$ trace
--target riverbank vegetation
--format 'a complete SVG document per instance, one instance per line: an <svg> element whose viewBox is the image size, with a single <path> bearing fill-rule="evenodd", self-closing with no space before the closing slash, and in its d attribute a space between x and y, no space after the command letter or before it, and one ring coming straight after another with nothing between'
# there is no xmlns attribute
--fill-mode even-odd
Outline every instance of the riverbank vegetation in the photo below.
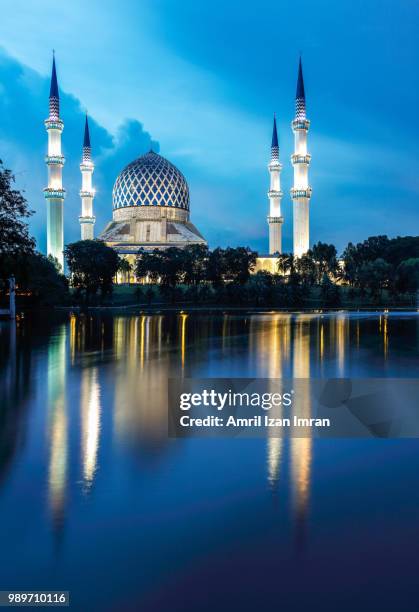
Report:
<svg viewBox="0 0 419 612"><path fill-rule="evenodd" d="M138 251L134 267L100 240L79 241L66 246L64 253L70 276L64 276L58 262L39 253L28 229L28 220L32 213L23 194L14 188L14 176L0 162L0 301L6 298L9 276L15 276L20 304L31 306L74 305L182 305L308 308L415 307L419 288L419 237L399 237L375 236L357 244L349 243L339 259L335 245L318 242L300 259L288 252L273 258L272 272L257 270L257 253L246 247L209 249L202 245L191 245L183 249L173 248ZM115 285L116 275L135 276L138 282L131 285Z"/></svg>
<svg viewBox="0 0 419 612"><path fill-rule="evenodd" d="M33 213L29 208L28 203L23 194L14 188L15 178L9 169L5 169L0 159L0 303L6 301L8 288L8 280L11 276L15 276L19 300L29 306L40 305L52 305L60 303L65 304L69 298L68 289L68 281L59 269L58 263L36 251L36 244L34 238L30 236L27 221Z"/></svg>
<svg viewBox="0 0 419 612"><path fill-rule="evenodd" d="M170 248L166 250L140 251L136 260L135 273L137 278L148 282L132 286L118 287L111 298L106 299L104 303L117 305L138 303L150 305L175 304L246 306L292 308L353 308L384 307L416 307L417 293L419 289L419 237L407 237L390 239L385 236L370 237L365 241L356 245L349 243L339 260L334 245L318 242L304 257L298 258L289 253L279 255L275 261L276 273L263 271L255 272L257 253L245 247L209 250L203 246L192 246L182 249Z"/></svg>

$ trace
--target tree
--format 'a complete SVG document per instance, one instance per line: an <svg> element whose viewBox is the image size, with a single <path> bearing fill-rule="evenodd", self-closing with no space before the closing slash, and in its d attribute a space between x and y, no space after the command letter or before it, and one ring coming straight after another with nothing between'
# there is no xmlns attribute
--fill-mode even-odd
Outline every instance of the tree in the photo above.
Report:
<svg viewBox="0 0 419 612"><path fill-rule="evenodd" d="M207 266L207 277L214 287L221 287L222 285L226 266L225 265L225 250L219 247L209 253L208 261Z"/></svg>
<svg viewBox="0 0 419 612"><path fill-rule="evenodd" d="M338 307L340 304L340 293L339 286L335 285L331 280L327 272L324 272L321 282L320 286L321 290L322 304L324 308Z"/></svg>
<svg viewBox="0 0 419 612"><path fill-rule="evenodd" d="M71 283L76 289L78 294L83 294L87 304L90 297L95 295L100 290L102 296L112 293L113 283L113 279L119 269L120 261L117 253L103 242L99 240L84 240L69 244L65 248L64 253L71 275Z"/></svg>
<svg viewBox="0 0 419 612"><path fill-rule="evenodd" d="M176 287L184 280L185 274L185 269L187 257L181 248L170 247L166 249L154 249L151 253L143 250L139 251L136 264L136 274L138 278L145 278L154 283L160 282L159 291L165 299L169 297L172 302L176 301L176 297L182 298L182 291Z"/></svg>
<svg viewBox="0 0 419 612"><path fill-rule="evenodd" d="M274 282L273 275L266 271L259 271L251 277L246 285L247 291L247 296L250 303L261 305L267 305L272 304L274 293Z"/></svg>
<svg viewBox="0 0 419 612"><path fill-rule="evenodd" d="M300 275L302 283L310 287L314 285L317 280L318 276L318 272L316 263L313 258L310 250L299 258L295 258L295 271Z"/></svg>
<svg viewBox="0 0 419 612"><path fill-rule="evenodd" d="M188 245L183 249L184 263L184 271L185 273L184 280L186 284L195 286L207 279L208 259L208 246L199 244L197 245Z"/></svg>
<svg viewBox="0 0 419 612"><path fill-rule="evenodd" d="M378 258L373 261L366 262L361 267L359 271L359 285L361 289L368 288L372 297L376 300L381 300L382 291L388 284L390 275L393 267L382 258Z"/></svg>
<svg viewBox="0 0 419 612"><path fill-rule="evenodd" d="M135 272L137 279L147 278L151 283L157 283L163 271L163 265L162 250L156 249L150 252L140 248L136 259Z"/></svg>
<svg viewBox="0 0 419 612"><path fill-rule="evenodd" d="M224 279L232 282L236 282L240 284L245 284L249 278L256 264L257 253L246 247L240 247L234 248L228 247L224 252Z"/></svg>
<svg viewBox="0 0 419 612"><path fill-rule="evenodd" d="M31 301L43 306L48 306L65 303L68 299L68 282L65 276L59 273L53 261L40 253L36 252L21 255L16 259L17 267L16 281L20 288L31 294Z"/></svg>
<svg viewBox="0 0 419 612"><path fill-rule="evenodd" d="M292 253L284 253L278 255L278 261L277 265L279 274L285 275L290 274L294 272L295 268L296 259Z"/></svg>
<svg viewBox="0 0 419 612"><path fill-rule="evenodd" d="M356 245L350 242L343 253L344 269L343 277L351 285L363 289L365 286L365 265L380 259L386 262L391 242L387 236L374 236L369 238L363 242Z"/></svg>
<svg viewBox="0 0 419 612"><path fill-rule="evenodd" d="M309 252L313 261L315 262L316 270L316 279L317 283L321 283L325 273L331 278L336 278L339 270L339 266L337 258L337 252L336 247L332 244L321 243L320 241L315 244Z"/></svg>
<svg viewBox="0 0 419 612"><path fill-rule="evenodd" d="M6 278L12 274L17 274L16 259L18 255L30 254L34 252L35 242L33 238L29 236L28 226L25 220L31 216L33 212L29 210L27 202L21 192L12 187L15 182L15 178L11 171L4 168L0 159L0 274L2 278Z"/></svg>
<svg viewBox="0 0 419 612"><path fill-rule="evenodd" d="M129 282L130 274L132 270L132 266L131 265L127 259L123 257L119 257L118 270L120 272L124 275L124 280L128 279L128 283Z"/></svg>
<svg viewBox="0 0 419 612"><path fill-rule="evenodd" d="M419 258L411 258L401 262L398 267L396 273L396 288L403 293L415 294L419 289Z"/></svg>
<svg viewBox="0 0 419 612"><path fill-rule="evenodd" d="M397 237L390 240L386 251L386 255L385 259L391 264L396 267L400 265L403 261L407 261L409 259L415 259L419 258L419 236L406 236L404 237Z"/></svg>

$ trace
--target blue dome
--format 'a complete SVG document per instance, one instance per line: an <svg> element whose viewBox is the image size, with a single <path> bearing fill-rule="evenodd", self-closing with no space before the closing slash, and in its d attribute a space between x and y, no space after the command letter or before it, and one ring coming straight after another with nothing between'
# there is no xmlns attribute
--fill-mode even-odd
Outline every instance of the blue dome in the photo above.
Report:
<svg viewBox="0 0 419 612"><path fill-rule="evenodd" d="M113 190L113 208L145 206L174 207L189 210L189 189L185 177L176 167L162 156L151 151L128 164L117 177Z"/></svg>

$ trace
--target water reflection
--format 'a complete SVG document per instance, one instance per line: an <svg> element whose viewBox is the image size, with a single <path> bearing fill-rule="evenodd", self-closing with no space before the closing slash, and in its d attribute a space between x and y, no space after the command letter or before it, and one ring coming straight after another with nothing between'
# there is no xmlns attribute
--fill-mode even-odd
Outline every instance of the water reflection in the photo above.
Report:
<svg viewBox="0 0 419 612"><path fill-rule="evenodd" d="M303 543L305 538L306 521L309 505L311 471L312 453L312 442L310 428L301 431L302 438L292 438L290 451L293 499L293 506L297 529L297 543ZM293 349L293 372L294 378L309 379L310 375L310 329L313 319L307 315L297 315L294 326ZM298 412L302 418L311 418L311 393L309 381L303 387L298 398Z"/></svg>
<svg viewBox="0 0 419 612"><path fill-rule="evenodd" d="M274 392L281 393L281 385L277 383L277 380L283 378L283 372L289 359L290 351L290 336L291 320L289 315L284 315L276 314L264 320L264 331L260 336L262 342L261 351L266 351L271 356L268 359L268 377L272 380L270 392ZM269 432L269 436L267 440L268 472L268 482L272 491L276 493L280 475L280 469L283 457L284 444L284 440L273 436L273 433ZM272 418L283 418L283 406L274 406L270 411Z"/></svg>
<svg viewBox="0 0 419 612"><path fill-rule="evenodd" d="M141 458L141 469L147 469L148 460L163 459L172 451L167 436L167 381L169 376L255 376L272 379L342 376L358 371L362 362L372 375L384 375L394 352L404 356L410 345L417 352L418 316L402 321L389 315L350 318L346 315L242 314L198 315L181 313L174 315L94 316L70 315L60 323L42 324L21 321L16 329L8 323L0 325L0 386L1 400L0 423L0 485L7 478L18 452L22 452L28 435L26 409L39 410L34 417L34 432L43 426L47 443L46 485L48 505L54 526L62 526L66 515L72 477L79 491L93 495L95 482L104 475L98 458L110 457L121 449ZM266 443L266 477L269 488L279 501L286 500L289 492L298 541L304 541L310 506L313 459L313 442L310 437L283 439L269 436ZM307 417L311 416L310 391L308 387L306 394L299 397L299 413ZM272 416L280 418L284 416L282 407L274 407ZM400 364L400 373L405 374L406 362ZM398 361L392 360L392 368L397 368Z"/></svg>
<svg viewBox="0 0 419 612"><path fill-rule="evenodd" d="M63 525L65 511L68 459L68 423L66 393L66 326L62 325L57 334L49 341L47 363L47 379L48 401L47 411L48 417L49 452L48 487L50 507L54 525L58 528Z"/></svg>
<svg viewBox="0 0 419 612"><path fill-rule="evenodd" d="M86 369L82 371L81 399L81 412L82 454L83 478L85 492L88 492L93 483L97 468L98 453L101 425L101 417L100 388L98 382L98 373L97 368Z"/></svg>
<svg viewBox="0 0 419 612"><path fill-rule="evenodd" d="M30 393L32 368L32 354L26 342L21 323L19 321L16 327L10 323L4 324L0 323L0 429L0 485L5 480L12 465L16 454L26 435L26 429L25 416Z"/></svg>

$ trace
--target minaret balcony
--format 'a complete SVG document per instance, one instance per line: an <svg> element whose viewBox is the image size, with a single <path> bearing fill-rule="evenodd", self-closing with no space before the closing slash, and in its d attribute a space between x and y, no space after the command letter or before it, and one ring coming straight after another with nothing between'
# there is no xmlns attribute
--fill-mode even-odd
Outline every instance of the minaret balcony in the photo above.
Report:
<svg viewBox="0 0 419 612"><path fill-rule="evenodd" d="M267 219L268 224L280 223L281 225L284 221L284 217L282 216L268 216Z"/></svg>
<svg viewBox="0 0 419 612"><path fill-rule="evenodd" d="M86 216L81 216L83 215L79 216L79 222L82 224L94 224L96 219L95 216L90 216L92 217Z"/></svg>
<svg viewBox="0 0 419 612"><path fill-rule="evenodd" d="M305 131L309 131L310 121L306 119L299 119L297 118L292 121L292 128L295 132L300 130Z"/></svg>
<svg viewBox="0 0 419 612"><path fill-rule="evenodd" d="M45 161L47 165L63 166L65 162L65 157L62 155L49 155L45 156Z"/></svg>
<svg viewBox="0 0 419 612"><path fill-rule="evenodd" d="M83 171L93 172L94 168L94 166L92 162L84 160L80 165L80 169L83 173Z"/></svg>
<svg viewBox="0 0 419 612"><path fill-rule="evenodd" d="M269 171L278 171L278 172L282 170L282 164L277 160L271 160L268 166Z"/></svg>
<svg viewBox="0 0 419 612"><path fill-rule="evenodd" d="M268 197L271 198L282 198L283 196L283 192L280 190L272 190L272 189L268 191Z"/></svg>
<svg viewBox="0 0 419 612"><path fill-rule="evenodd" d="M65 189L61 188L54 188L48 187L43 189L45 198L49 198L53 199L55 198L60 199L64 199L66 194L66 193Z"/></svg>
<svg viewBox="0 0 419 612"><path fill-rule="evenodd" d="M302 164L309 165L311 160L311 155L309 154L304 155L298 154L295 154L291 155L291 161L293 165L300 164Z"/></svg>
<svg viewBox="0 0 419 612"><path fill-rule="evenodd" d="M64 123L60 120L62 119L55 119L49 118L44 121L45 126L47 131L51 129L54 129L59 131L62 132L64 128Z"/></svg>
<svg viewBox="0 0 419 612"><path fill-rule="evenodd" d="M80 197L83 198L93 198L95 194L94 190L90 191L91 190L81 190L79 193Z"/></svg>
<svg viewBox="0 0 419 612"><path fill-rule="evenodd" d="M312 189L311 187L307 187L305 188L291 188L290 192L291 194L291 198L293 199L306 198L311 198L312 193Z"/></svg>

